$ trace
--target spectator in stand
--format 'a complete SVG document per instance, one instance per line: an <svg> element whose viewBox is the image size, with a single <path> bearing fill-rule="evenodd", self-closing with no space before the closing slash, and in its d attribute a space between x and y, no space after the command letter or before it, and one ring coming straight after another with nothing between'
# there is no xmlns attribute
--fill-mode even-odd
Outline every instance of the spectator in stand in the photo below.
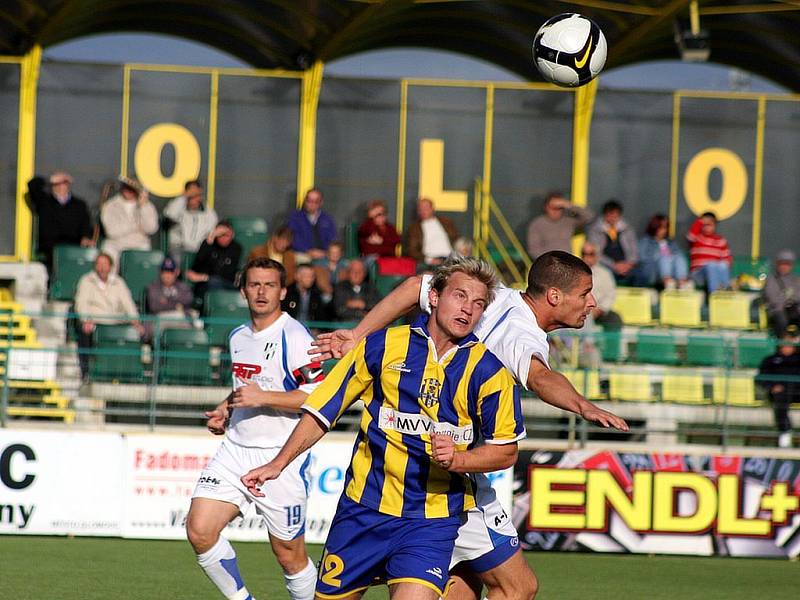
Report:
<svg viewBox="0 0 800 600"><path fill-rule="evenodd" d="M782 448L788 448L792 446L792 428L789 413L790 404L800 402L800 352L797 347L800 340L795 332L786 331L781 334L781 339L776 352L762 361L755 382L765 388L773 405L774 416L779 433L778 440L778 446Z"/></svg>
<svg viewBox="0 0 800 600"><path fill-rule="evenodd" d="M546 195L543 206L543 214L533 219L528 226L526 239L528 252L532 260L548 251L559 250L572 253L572 237L592 219L593 214L589 209L573 205L561 192L553 191Z"/></svg>
<svg viewBox="0 0 800 600"><path fill-rule="evenodd" d="M191 268L187 273L187 279L194 284L195 307L202 308L205 293L209 290L216 289L223 289L236 290L236 277L242 251L240 244L234 240L234 231L229 221L221 221L201 245L196 255Z"/></svg>
<svg viewBox="0 0 800 600"><path fill-rule="evenodd" d="M296 210L291 213L287 224L293 234L292 250L296 251L298 262L309 262L315 259L323 258L328 247L337 236L337 229L333 217L328 213L322 210L324 199L322 192L317 188L312 188L306 193L301 209Z"/></svg>
<svg viewBox="0 0 800 600"><path fill-rule="evenodd" d="M716 232L717 222L716 216L711 212L705 212L691 226L686 236L690 245L690 273L698 285L705 285L709 294L720 288L727 288L730 284L730 268L732 259L727 240Z"/></svg>
<svg viewBox="0 0 800 600"><path fill-rule="evenodd" d="M159 218L155 206L150 202L148 193L136 180L121 176L118 180L119 192L102 206L100 217L105 234L105 239L102 245L102 251L110 256L116 265L123 250L151 250L150 236L158 232Z"/></svg>
<svg viewBox="0 0 800 600"><path fill-rule="evenodd" d="M627 283L637 260L637 241L635 232L622 217L623 210L621 204L612 198L604 204L602 210L602 217L594 221L587 231L587 239L594 245L598 252L600 262L611 270L618 283Z"/></svg>
<svg viewBox="0 0 800 600"><path fill-rule="evenodd" d="M95 260L94 270L82 276L78 283L75 299L75 311L77 315L77 330L79 353L79 360L82 378L86 379L89 368L89 357L85 350L93 346L93 334L97 325L129 323L138 330L140 336L145 336L145 330L139 320L139 315L129 289L124 280L113 272L113 260L107 253L100 253Z"/></svg>
<svg viewBox="0 0 800 600"><path fill-rule="evenodd" d="M92 223L86 203L80 198L72 194L72 178L67 172L57 171L50 176L48 187L43 177L37 176L28 182L30 205L38 217L37 251L48 272L52 272L53 260L53 250L56 245L72 245L84 247L94 247Z"/></svg>
<svg viewBox="0 0 800 600"><path fill-rule="evenodd" d="M164 210L165 225L169 230L168 237L169 253L179 265L181 260L184 251L194 253L198 251L201 244L213 230L218 222L217 213L204 205L204 193L202 184L198 179L186 182L183 195L174 198L167 204Z"/></svg>
<svg viewBox="0 0 800 600"><path fill-rule="evenodd" d="M461 236L453 242L454 255L462 257L473 257L474 244L472 240L468 238Z"/></svg>
<svg viewBox="0 0 800 600"><path fill-rule="evenodd" d="M324 298L315 280L315 268L309 264L302 264L297 267L296 278L295 282L287 287L286 295L282 303L282 309L300 322L315 321L326 321L331 319L330 304Z"/></svg>
<svg viewBox="0 0 800 600"><path fill-rule="evenodd" d="M284 225L275 230L274 232L265 243L252 248L247 258L248 262L256 258L268 258L276 261L282 264L286 272L286 282L287 286L294 283L297 264L296 254L291 248L293 237L292 231L289 227Z"/></svg>
<svg viewBox="0 0 800 600"><path fill-rule="evenodd" d="M448 218L435 213L433 202L427 198L419 198L417 205L417 218L408 227L406 243L406 254L418 262L428 265L440 265L453 251L453 244L459 235L454 223Z"/></svg>
<svg viewBox="0 0 800 600"><path fill-rule="evenodd" d="M401 239L394 225L388 222L386 204L381 200L371 200L367 206L367 217L358 228L358 239L359 249L362 256L371 258L395 256L396 245L400 243Z"/></svg>
<svg viewBox="0 0 800 600"><path fill-rule="evenodd" d="M591 314L594 323L601 325L605 329L620 329L623 323L621 317L611 309L616 298L617 286L614 277L610 270L599 262L598 250L591 242L585 242L582 248L582 260L592 269L592 280L593 284L592 293L597 303Z"/></svg>
<svg viewBox="0 0 800 600"><path fill-rule="evenodd" d="M366 280L367 271L364 264L360 259L351 260L348 266L346 279L336 285L334 293L334 302L336 318L343 321L356 321L362 319L380 300L376 287Z"/></svg>
<svg viewBox="0 0 800 600"><path fill-rule="evenodd" d="M800 328L800 277L792 272L796 258L794 251L785 248L776 254L774 271L768 275L762 293L762 300L765 304L770 327L775 335L779 336L791 325Z"/></svg>
<svg viewBox="0 0 800 600"><path fill-rule="evenodd" d="M148 285L146 293L148 312L161 318L159 325L160 329L175 328L186 328L191 326L192 322L198 315L191 307L193 298L192 290L188 284L178 279L179 269L175 260L168 256L162 263L158 278Z"/></svg>
<svg viewBox="0 0 800 600"><path fill-rule="evenodd" d="M332 297L333 289L337 283L345 278L349 261L343 257L344 253L344 249L341 242L335 241L329 247L325 258L312 261L317 274L317 283L323 293L328 294Z"/></svg>
<svg viewBox="0 0 800 600"><path fill-rule="evenodd" d="M688 266L686 258L673 239L668 239L669 227L669 219L665 215L657 214L650 219L643 237L639 239L638 250L638 262L633 274L633 281L635 285L644 286L661 286L665 289L669 289L693 287L693 283L688 276Z"/></svg>

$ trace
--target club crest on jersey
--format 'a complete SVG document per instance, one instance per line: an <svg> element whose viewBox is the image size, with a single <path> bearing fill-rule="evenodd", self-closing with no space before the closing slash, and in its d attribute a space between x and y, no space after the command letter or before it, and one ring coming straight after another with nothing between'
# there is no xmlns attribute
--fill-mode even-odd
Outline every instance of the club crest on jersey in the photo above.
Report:
<svg viewBox="0 0 800 600"><path fill-rule="evenodd" d="M428 378L422 380L421 386L419 392L418 401L422 403L425 407L430 408L439 402L439 397L441 389L441 385L440 381L434 378Z"/></svg>
<svg viewBox="0 0 800 600"><path fill-rule="evenodd" d="M278 342L268 342L264 348L264 361L268 361L274 357L276 353L278 346Z"/></svg>

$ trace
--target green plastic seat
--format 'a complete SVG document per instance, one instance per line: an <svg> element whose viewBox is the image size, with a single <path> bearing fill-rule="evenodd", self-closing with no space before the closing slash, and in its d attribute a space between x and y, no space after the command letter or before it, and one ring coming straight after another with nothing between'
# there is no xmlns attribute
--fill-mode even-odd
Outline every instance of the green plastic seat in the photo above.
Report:
<svg viewBox="0 0 800 600"><path fill-rule="evenodd" d="M686 360L687 364L695 366L711 366L722 367L727 365L728 361L728 348L723 336L717 335L692 334L687 338L686 353Z"/></svg>
<svg viewBox="0 0 800 600"><path fill-rule="evenodd" d="M253 247L263 244L267 241L268 226L266 220L260 217L249 217L241 216L228 219L234 231L236 241L242 246L241 264L243 265Z"/></svg>
<svg viewBox="0 0 800 600"><path fill-rule="evenodd" d="M376 287L378 292L381 297L385 297L396 287L408 277L401 275L378 275L376 278Z"/></svg>
<svg viewBox="0 0 800 600"><path fill-rule="evenodd" d="M164 253L158 250L126 250L121 253L119 269L120 276L124 279L130 290L134 301L141 307L144 303L147 286L159 276L161 263L164 259Z"/></svg>
<svg viewBox="0 0 800 600"><path fill-rule="evenodd" d="M249 312L246 302L238 291L230 290L212 290L206 294L204 306L206 317L205 321L206 329L211 345L227 347L229 333L234 328L249 321Z"/></svg>
<svg viewBox="0 0 800 600"><path fill-rule="evenodd" d="M776 339L764 336L749 336L743 335L737 338L737 365L741 368L758 368L762 360L767 356L775 352L776 346Z"/></svg>
<svg viewBox="0 0 800 600"><path fill-rule="evenodd" d="M353 222L348 222L345 226L345 245L344 252L345 258L350 259L358 258L360 255L360 251L358 243L358 224Z"/></svg>
<svg viewBox="0 0 800 600"><path fill-rule="evenodd" d="M196 252L184 251L181 256L181 263L180 267L181 273L180 275L182 279L186 280L186 275L192 266L197 253Z"/></svg>
<svg viewBox="0 0 800 600"><path fill-rule="evenodd" d="M167 329L162 336L162 348L159 378L161 383L168 384L193 385L209 385L214 383L213 371L210 366L210 346L207 331L192 329Z"/></svg>
<svg viewBox="0 0 800 600"><path fill-rule="evenodd" d="M123 383L145 383L144 365L142 361L142 346L138 331L130 325L98 325L94 333L94 347L92 351L94 358L91 364L91 375L94 380L101 381L113 381Z"/></svg>
<svg viewBox="0 0 800 600"><path fill-rule="evenodd" d="M78 281L83 275L92 270L98 253L97 248L83 248L79 246L59 245L54 248L53 273L50 288L50 297L55 300L62 300L66 301L73 300L75 295Z"/></svg>
<svg viewBox="0 0 800 600"><path fill-rule="evenodd" d="M672 335L668 333L654 332L640 332L637 336L636 361L642 363L648 363L673 365L678 363L678 357L676 344Z"/></svg>
<svg viewBox="0 0 800 600"><path fill-rule="evenodd" d="M598 345L603 361L608 362L620 362L622 357L622 336L620 331L612 331L604 330L598 337Z"/></svg>

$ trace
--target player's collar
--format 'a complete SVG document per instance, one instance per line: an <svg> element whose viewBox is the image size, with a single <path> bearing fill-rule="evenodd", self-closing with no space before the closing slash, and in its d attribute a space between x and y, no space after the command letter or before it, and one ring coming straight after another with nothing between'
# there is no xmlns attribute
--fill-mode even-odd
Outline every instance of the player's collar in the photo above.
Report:
<svg viewBox="0 0 800 600"><path fill-rule="evenodd" d="M417 317L410 327L411 331L428 339L431 339L427 326L430 315L423 313ZM469 334L461 339L454 340L454 344L460 348L468 347L475 344L479 341L473 331Z"/></svg>

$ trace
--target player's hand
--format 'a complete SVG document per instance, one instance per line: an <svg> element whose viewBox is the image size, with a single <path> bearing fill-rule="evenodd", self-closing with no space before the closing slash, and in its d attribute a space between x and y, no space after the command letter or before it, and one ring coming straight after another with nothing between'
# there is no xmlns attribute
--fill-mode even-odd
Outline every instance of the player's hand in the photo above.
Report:
<svg viewBox="0 0 800 600"><path fill-rule="evenodd" d="M438 433L431 433L432 457L437 464L444 469L447 470L452 466L456 452L454 440L450 435Z"/></svg>
<svg viewBox="0 0 800 600"><path fill-rule="evenodd" d="M210 411L205 412L205 416L208 418L207 427L210 432L215 435L221 435L225 433L226 422L228 417L228 412L224 405L221 405Z"/></svg>
<svg viewBox="0 0 800 600"><path fill-rule="evenodd" d="M596 424L607 428L612 427L625 432L629 431L629 427L625 420L615 415L596 406L592 405L592 406L583 410L581 416L586 420Z"/></svg>
<svg viewBox="0 0 800 600"><path fill-rule="evenodd" d="M264 400L264 392L259 385L251 380L243 380L245 384L234 391L229 401L230 408L255 408L262 407L266 404Z"/></svg>
<svg viewBox="0 0 800 600"><path fill-rule="evenodd" d="M264 497L265 495L259 488L267 481L276 479L280 475L283 470L276 466L271 462L252 470L242 476L240 480L252 495L258 497Z"/></svg>
<svg viewBox="0 0 800 600"><path fill-rule="evenodd" d="M313 360L321 362L334 358L337 359L341 358L355 346L356 342L352 330L344 329L339 329L329 333L320 333L312 343L312 348L307 352L311 356Z"/></svg>

